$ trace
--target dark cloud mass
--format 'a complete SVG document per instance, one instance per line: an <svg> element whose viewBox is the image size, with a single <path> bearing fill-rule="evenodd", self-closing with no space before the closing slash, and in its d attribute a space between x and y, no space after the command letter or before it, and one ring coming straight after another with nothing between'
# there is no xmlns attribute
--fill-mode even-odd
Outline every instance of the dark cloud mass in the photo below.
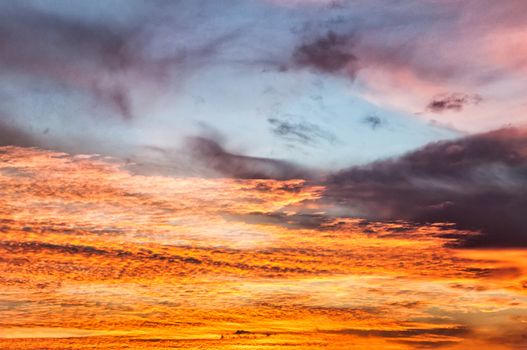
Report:
<svg viewBox="0 0 527 350"><path fill-rule="evenodd" d="M128 37L133 33L116 25L112 27L103 23L94 23L86 21L74 20L36 11L29 8L13 6L3 13L0 28L0 32L3 39L2 44L5 53L2 57L2 63L7 64L23 66L27 69L30 65L36 70L40 59L44 61L51 60L51 56L55 51L55 58L61 60L66 58L56 54L55 50L63 51L80 60L93 60L98 62L109 70L116 70L121 69L132 63L130 59L131 52L127 46ZM40 56L32 56L39 49ZM55 43L53 47L48 44ZM17 49L15 51L6 49ZM30 39L30 42L23 42Z"/></svg>
<svg viewBox="0 0 527 350"><path fill-rule="evenodd" d="M469 94L454 93L450 94L443 94L435 96L431 102L427 106L427 111L438 113L449 110L458 112L462 110L464 106L469 105L474 105L478 104L482 101L482 97L477 94Z"/></svg>
<svg viewBox="0 0 527 350"><path fill-rule="evenodd" d="M36 140L29 134L12 125L12 123L8 121L8 119L0 115L0 146L8 146L12 145L25 147L29 147L36 146L37 144Z"/></svg>
<svg viewBox="0 0 527 350"><path fill-rule="evenodd" d="M453 222L461 229L481 231L484 235L472 236L462 243L467 246L475 245L504 246L527 246L527 234L525 220L527 209L527 131L509 128L450 141L433 143L399 158L375 162L366 166L354 167L340 172L328 178L328 187L325 194L326 199L346 208L350 214L375 219L401 219L419 222Z"/></svg>
<svg viewBox="0 0 527 350"><path fill-rule="evenodd" d="M254 157L234 154L227 151L216 141L212 139L203 137L194 137L189 140L187 147L191 158L201 163L209 169L216 171L223 176L247 179L288 179L299 178L303 179L313 176L311 171L286 161L267 158Z"/></svg>
<svg viewBox="0 0 527 350"><path fill-rule="evenodd" d="M357 58L352 51L354 47L356 39L355 35L351 34L345 35L329 31L326 35L316 38L311 41L302 44L295 48L292 57L292 65L296 68L310 68L325 73L335 74L344 72L353 78L357 70Z"/></svg>

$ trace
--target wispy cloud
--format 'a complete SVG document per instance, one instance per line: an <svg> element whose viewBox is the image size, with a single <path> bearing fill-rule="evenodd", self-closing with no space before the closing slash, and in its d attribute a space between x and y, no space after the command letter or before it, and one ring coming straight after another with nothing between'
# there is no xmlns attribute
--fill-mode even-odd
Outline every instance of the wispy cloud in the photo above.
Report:
<svg viewBox="0 0 527 350"><path fill-rule="evenodd" d="M316 144L323 140L331 144L336 142L337 140L336 136L331 132L324 129L316 124L303 121L296 122L283 119L273 118L269 118L268 121L271 125L271 132L278 137L288 141L304 144Z"/></svg>
<svg viewBox="0 0 527 350"><path fill-rule="evenodd" d="M305 179L313 176L312 172L298 165L285 161L267 158L255 157L231 153L227 151L216 141L212 139L201 137L190 138L186 147L190 153L192 159L195 159L209 169L214 171L223 176L249 179L253 178L268 179Z"/></svg>
<svg viewBox="0 0 527 350"><path fill-rule="evenodd" d="M162 49L155 49L157 41L165 39L168 19L161 18L153 6L143 6L143 13L125 21L109 21L101 19L71 17L20 4L2 4L0 32L2 38L0 64L5 72L15 73L26 78L50 82L50 89L55 89L59 92L61 87L80 92L95 100L97 104L105 108L108 114L118 116L127 122L136 116L135 106L145 101L139 94L147 95L167 89L173 82L172 75L177 72L179 80L201 67L205 62L210 60L224 44L236 36L236 32L227 31L211 36L210 41L205 40L183 47L176 40L166 40Z"/></svg>
<svg viewBox="0 0 527 350"><path fill-rule="evenodd" d="M480 103L483 99L480 95L476 94L469 94L453 93L451 94L444 94L436 95L432 100L427 106L426 110L436 113L441 113L445 111L453 111L458 112L462 110L465 105L476 105Z"/></svg>

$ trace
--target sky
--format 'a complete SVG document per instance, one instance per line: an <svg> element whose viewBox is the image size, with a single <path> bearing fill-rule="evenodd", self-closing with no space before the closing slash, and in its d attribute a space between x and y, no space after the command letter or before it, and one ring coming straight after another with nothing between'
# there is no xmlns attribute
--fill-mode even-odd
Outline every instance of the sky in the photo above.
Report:
<svg viewBox="0 0 527 350"><path fill-rule="evenodd" d="M49 0L7 2L1 3L2 21L2 82L0 86L3 128L11 128L26 136L20 142L74 153L101 153L146 162L169 163L162 151L177 153L189 137L204 136L220 140L229 151L257 157L279 158L327 171L401 154L430 142L509 126L524 125L525 58L523 38L526 24L524 2L510 0L497 4L493 1L192 1L102 1L78 2Z"/></svg>
<svg viewBox="0 0 527 350"><path fill-rule="evenodd" d="M249 349L297 348L316 349L527 349L527 225L524 218L527 204L527 2L520 0L199 0L110 0L104 1L22 0L0 2L0 312L0 346L9 349L129 348L134 349L190 348Z"/></svg>

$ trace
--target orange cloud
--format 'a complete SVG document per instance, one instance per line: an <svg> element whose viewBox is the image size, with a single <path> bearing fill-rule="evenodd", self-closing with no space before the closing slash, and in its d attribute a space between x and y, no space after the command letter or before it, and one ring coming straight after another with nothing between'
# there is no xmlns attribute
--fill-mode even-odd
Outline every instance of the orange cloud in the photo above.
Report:
<svg viewBox="0 0 527 350"><path fill-rule="evenodd" d="M0 244L0 347L7 349L73 349L77 348L134 349L178 347L190 349L204 347L231 349L239 348L374 349L411 349L425 347L462 348L477 343L491 350L505 336L509 337L502 349L514 349L522 339L519 324L524 324L527 307L525 251L455 250L446 247L449 235L462 234L449 225L415 225L405 222L367 222L359 219L325 218L323 210L314 203L324 189L299 180L280 181L152 177L132 175L121 169L121 164L97 156L76 156L33 149L5 147L0 150L0 229L3 238Z"/></svg>

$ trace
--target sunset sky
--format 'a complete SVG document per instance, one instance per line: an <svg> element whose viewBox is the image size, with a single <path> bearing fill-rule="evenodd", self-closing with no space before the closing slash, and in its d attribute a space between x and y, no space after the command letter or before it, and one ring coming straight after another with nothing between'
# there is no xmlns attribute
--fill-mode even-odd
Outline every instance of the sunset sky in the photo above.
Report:
<svg viewBox="0 0 527 350"><path fill-rule="evenodd" d="M24 0L0 2L0 349L368 349L527 350L527 51L527 2L522 0L184 0L108 0L104 1Z"/></svg>

